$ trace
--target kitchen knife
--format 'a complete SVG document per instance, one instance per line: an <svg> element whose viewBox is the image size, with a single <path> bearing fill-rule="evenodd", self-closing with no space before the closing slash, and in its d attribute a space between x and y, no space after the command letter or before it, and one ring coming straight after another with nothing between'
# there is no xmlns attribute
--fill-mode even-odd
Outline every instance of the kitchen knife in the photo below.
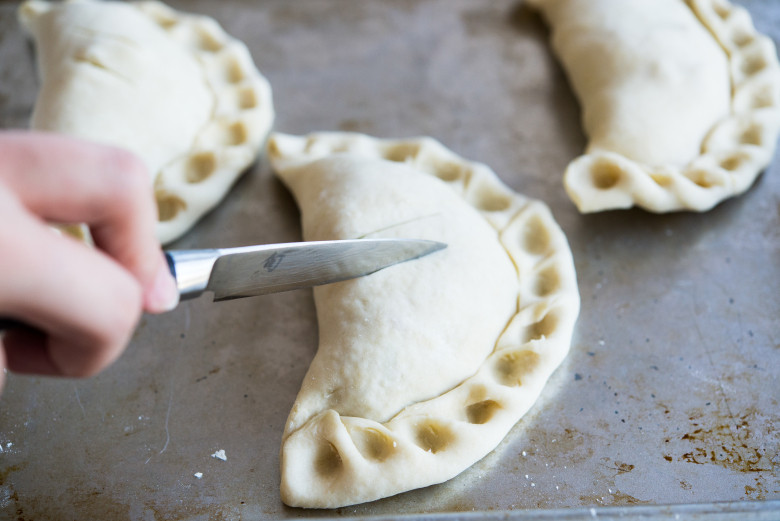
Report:
<svg viewBox="0 0 780 521"><path fill-rule="evenodd" d="M446 244L434 241L418 239L398 239L388 238L303 242L261 245L231 248L191 250L169 250L165 252L169 267L176 280L182 300L194 298L206 292L213 292L214 302L285 291L337 282L370 274L398 263L418 258L445 248ZM14 319L0 317L0 330L26 325Z"/></svg>
<svg viewBox="0 0 780 521"><path fill-rule="evenodd" d="M395 264L418 258L446 247L444 243L418 239L357 239L276 244L220 249L167 251L166 256L170 269L176 280L182 299L194 298L205 292L213 292L215 301L220 301L285 291L337 282L370 274Z"/></svg>

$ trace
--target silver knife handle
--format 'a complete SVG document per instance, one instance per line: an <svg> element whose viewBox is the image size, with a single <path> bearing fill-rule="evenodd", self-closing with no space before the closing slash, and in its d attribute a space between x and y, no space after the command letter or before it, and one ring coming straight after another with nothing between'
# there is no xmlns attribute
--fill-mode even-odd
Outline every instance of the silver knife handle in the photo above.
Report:
<svg viewBox="0 0 780 521"><path fill-rule="evenodd" d="M213 266L220 255L217 249L204 249L202 250L170 250L165 252L166 259L170 270L175 279L182 301L200 296L206 289Z"/></svg>

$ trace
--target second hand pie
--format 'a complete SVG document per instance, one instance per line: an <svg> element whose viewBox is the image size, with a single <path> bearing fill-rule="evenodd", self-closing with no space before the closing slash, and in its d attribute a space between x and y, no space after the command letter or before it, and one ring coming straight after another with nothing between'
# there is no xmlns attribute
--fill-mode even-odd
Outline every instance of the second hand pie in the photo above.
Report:
<svg viewBox="0 0 780 521"><path fill-rule="evenodd" d="M681 210L706 211L721 201L746 191L772 158L780 126L780 66L773 41L757 32L747 11L724 0L531 0L551 25L553 47L565 69L582 109L583 126L590 140L584 154L570 163L564 175L564 186L582 213L638 206L657 213Z"/></svg>
<svg viewBox="0 0 780 521"><path fill-rule="evenodd" d="M36 41L41 86L30 124L36 130L52 131L126 148L137 154L146 164L154 180L154 190L158 208L157 238L165 244L181 236L224 197L239 175L254 162L274 118L270 85L255 67L246 45L230 36L210 17L183 13L153 1L127 3L114 1L76 0L55 3L42 0L28 0L19 7L20 20Z"/></svg>

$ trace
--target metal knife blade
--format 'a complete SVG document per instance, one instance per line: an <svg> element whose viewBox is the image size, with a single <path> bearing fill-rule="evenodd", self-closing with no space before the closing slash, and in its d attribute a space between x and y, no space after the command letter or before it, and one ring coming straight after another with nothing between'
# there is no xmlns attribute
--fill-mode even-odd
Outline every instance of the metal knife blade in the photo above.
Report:
<svg viewBox="0 0 780 521"><path fill-rule="evenodd" d="M365 239L290 243L207 250L171 250L166 252L171 270L176 278L182 299L195 297L207 291L214 292L214 301L220 301L285 291L337 282L366 275L398 263L418 258L446 247L444 243L418 239L392 239Z"/></svg>

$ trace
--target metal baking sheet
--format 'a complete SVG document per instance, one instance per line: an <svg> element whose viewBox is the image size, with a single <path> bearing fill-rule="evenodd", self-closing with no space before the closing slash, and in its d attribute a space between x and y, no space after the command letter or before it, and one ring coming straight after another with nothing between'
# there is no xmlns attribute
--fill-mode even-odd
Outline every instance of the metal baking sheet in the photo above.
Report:
<svg viewBox="0 0 780 521"><path fill-rule="evenodd" d="M0 399L0 517L10 519L121 519L146 520L265 519L347 515L468 517L465 512L487 512L489 518L650 518L735 516L739 519L769 519L780 505L780 405L780 162L777 158L749 192L706 213L656 215L636 210L581 216L564 194L560 173L585 145L576 101L550 50L544 23L521 2L510 0L340 0L174 1L172 6L213 16L232 34L245 41L275 90L276 130L293 133L340 129L387 137L430 135L465 157L487 163L515 190L547 202L568 236L574 254L583 304L571 351L534 408L491 454L452 481L368 504L331 511L308 511L284 507L278 496L278 451L284 422L318 341L310 290L215 304L197 299L162 317L145 317L124 356L102 375L83 381L10 376ZM174 246L184 248L227 246L300 240L298 213L292 199L263 160L238 182L225 201ZM37 87L31 49L14 19L17 2L0 2L0 127L26 127ZM780 39L780 4L772 0L744 0L759 29ZM226 462L211 456L222 448Z"/></svg>

